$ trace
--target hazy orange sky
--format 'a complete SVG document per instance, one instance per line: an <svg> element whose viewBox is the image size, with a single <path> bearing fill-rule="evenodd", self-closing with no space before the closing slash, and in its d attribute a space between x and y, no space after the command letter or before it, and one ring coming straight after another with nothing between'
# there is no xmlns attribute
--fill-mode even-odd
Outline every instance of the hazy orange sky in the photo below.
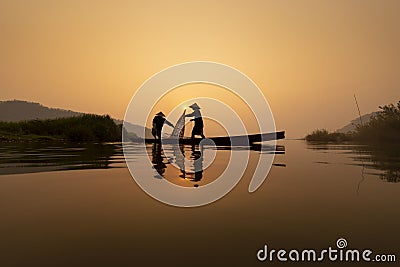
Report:
<svg viewBox="0 0 400 267"><path fill-rule="evenodd" d="M400 98L400 1L184 1L13 1L1 0L0 5L0 27L1 31L0 54L0 100L20 99L38 102L48 106L102 114L107 113L116 118L123 118L124 112L135 90L150 76L169 66L189 61L215 61L235 67L250 77L262 90L269 102L275 118L277 129L286 129L288 137L299 137L316 128L338 129L358 115L353 96L356 92L362 113L374 112L379 105L397 102Z"/></svg>

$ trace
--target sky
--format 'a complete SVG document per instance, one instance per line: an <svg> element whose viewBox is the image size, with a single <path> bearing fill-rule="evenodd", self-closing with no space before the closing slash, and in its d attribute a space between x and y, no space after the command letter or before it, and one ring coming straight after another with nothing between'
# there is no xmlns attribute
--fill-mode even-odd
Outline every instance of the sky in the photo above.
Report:
<svg viewBox="0 0 400 267"><path fill-rule="evenodd" d="M338 129L359 115L352 95L356 94L362 114L377 110L379 106L400 101L400 74L400 1L339 0L335 1L147 1L15 1L1 0L0 5L0 100L17 99L39 102L47 106L101 114L108 114L116 118L123 118L130 99L143 82L156 73L170 66L190 61L214 61L234 67L250 77L262 91L270 106L274 116L277 130L286 130L288 138L301 137L317 128ZM172 105L165 99L165 106Z"/></svg>

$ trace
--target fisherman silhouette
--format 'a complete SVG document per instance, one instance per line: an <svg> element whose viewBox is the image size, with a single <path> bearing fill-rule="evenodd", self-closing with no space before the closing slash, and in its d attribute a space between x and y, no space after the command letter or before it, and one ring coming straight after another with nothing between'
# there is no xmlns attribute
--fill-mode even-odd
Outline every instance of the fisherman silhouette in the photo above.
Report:
<svg viewBox="0 0 400 267"><path fill-rule="evenodd" d="M196 104L198 103L195 103L189 106L189 107L193 109L193 112L189 114L185 115L185 117L193 117L195 118L190 120L193 121L194 121L194 126L192 131L191 138L194 139L195 135L199 135L204 139L205 137L203 133L203 128L204 126L202 116L200 111L200 107Z"/></svg>
<svg viewBox="0 0 400 267"><path fill-rule="evenodd" d="M153 119L152 134L156 140L158 136L159 141L160 139L161 141L161 134L164 123L172 127L174 127L174 125L167 120L165 118L165 114L162 113L164 112L160 112L156 114L156 115Z"/></svg>

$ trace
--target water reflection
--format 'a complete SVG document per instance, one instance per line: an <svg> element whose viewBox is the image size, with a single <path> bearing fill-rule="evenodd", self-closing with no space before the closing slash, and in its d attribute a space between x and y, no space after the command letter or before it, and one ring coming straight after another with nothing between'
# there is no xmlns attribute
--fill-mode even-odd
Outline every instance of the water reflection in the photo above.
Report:
<svg viewBox="0 0 400 267"><path fill-rule="evenodd" d="M148 155L153 165L153 168L157 171L159 175L155 175L155 178L164 178L173 183L180 186L191 187L199 187L213 182L222 174L228 165L232 153L242 153L246 150L250 150L251 160L256 160L264 154L285 154L285 146L259 145L253 146L238 146L234 147L226 146L192 145L174 144L168 144L163 146L159 143L155 143L148 147ZM274 163L273 166L286 167L286 163Z"/></svg>
<svg viewBox="0 0 400 267"><path fill-rule="evenodd" d="M166 167L166 163L164 162L165 158L162 151L162 147L160 143L157 142L153 144L152 151L152 160L153 166L157 171L160 175L164 177L164 175Z"/></svg>
<svg viewBox="0 0 400 267"><path fill-rule="evenodd" d="M203 158L204 148L203 146L195 145L190 146L186 145L177 145L171 145L170 149L172 150L173 156L172 161L176 164L180 171L180 178L194 182L199 182L203 177ZM160 143L154 143L152 148L151 159L154 169L163 177L165 177L165 172L168 164L170 164L167 158L164 154ZM185 166L185 154L190 151L190 155L187 160L192 165L188 166ZM193 186L197 187L198 183Z"/></svg>
<svg viewBox="0 0 400 267"><path fill-rule="evenodd" d="M121 143L73 143L49 142L45 143L35 142L26 142L22 143L12 142L10 143L1 143L0 150L0 175L56 171L65 170L92 169L102 169L126 167L125 160ZM272 153L281 154L286 152L284 146L263 146L257 145L253 147L217 147L213 148L216 152L216 158L214 166L205 173L204 166L204 151L212 148L196 145L169 145L166 147L172 158L168 159L165 155L161 144L157 143L147 146L147 153L144 155L138 148L139 144L134 143L124 144L126 154L125 155L127 161L134 160L141 157L149 157L155 170L164 178L176 181L175 179L180 179L188 186L197 186L208 183L213 181L214 177L218 177L224 168L224 164L229 160L229 154L234 151L245 150L251 149L255 154ZM176 166L171 166L170 162L173 162ZM279 166L284 166L284 164L279 164ZM161 178L158 175L154 177Z"/></svg>
<svg viewBox="0 0 400 267"><path fill-rule="evenodd" d="M124 161L121 144L119 143L107 143L103 144L83 143L79 144L75 143L42 143L3 143L0 147L0 175L9 174L44 172L62 170L93 169L104 169L116 167L123 167Z"/></svg>
<svg viewBox="0 0 400 267"><path fill-rule="evenodd" d="M362 176L364 175L364 168L371 170L378 170L378 172L369 173L377 176L384 181L395 183L400 182L400 144L395 143L383 145L363 145L351 143L343 143L339 144L337 143L315 142L307 142L309 149L324 151L333 150L340 152L338 153L350 154L353 161L352 165L357 165L363 167ZM329 162L316 162L319 163L329 164Z"/></svg>
<svg viewBox="0 0 400 267"><path fill-rule="evenodd" d="M2 261L2 266L30 266L37 262L61 263L67 259L66 266L76 262L75 266L112 266L125 265L178 266L185 265L206 266L211 261L223 266L269 266L256 260L256 253L265 243L274 248L312 248L321 251L329 246L334 247L338 237L345 237L349 243L348 248L366 248L382 253L400 254L397 231L400 220L400 214L394 210L400 194L400 184L383 182L376 176L366 175L359 196L354 192L361 177L362 158L369 172L382 172L378 170L371 170L374 163L366 161L371 158L371 153L358 152L353 145L334 146L327 145L324 150L316 150L299 140L284 140L288 154L275 156L275 164L287 163L287 168L273 167L266 182L253 194L248 193L249 182L257 165L257 157L261 152L251 151L250 165L243 178L229 194L218 202L201 208L183 209L166 206L149 197L133 182L128 170L115 168L101 171L65 171L56 176L52 174L0 176L0 200L2 239ZM215 162L207 168L208 151L206 147L204 156L203 175L198 187L211 180L212 175L218 176L218 167L230 153L244 153L240 150L218 150ZM148 145L146 153L135 144L130 144L128 159L136 160L140 157L147 159L146 165L151 164L153 144ZM193 188L194 182L179 177L182 173L179 168L174 167L164 158L166 179L171 176ZM190 160L192 151L190 146L176 148L185 150L185 158ZM157 249L157 257L154 257L155 241L162 249ZM113 155L109 166L116 166ZM172 151L165 151L168 158L172 156ZM98 242L100 237L107 242ZM397 266L389 263L384 266ZM400 159L394 154L394 160Z"/></svg>
<svg viewBox="0 0 400 267"><path fill-rule="evenodd" d="M357 147L357 150L362 154L368 154L368 159L372 164L373 168L383 172L378 175L382 180L395 183L400 182L400 144L390 144L385 145L379 145L381 146L372 145L361 147ZM365 160L365 157L362 157L362 160Z"/></svg>
<svg viewBox="0 0 400 267"><path fill-rule="evenodd" d="M193 176L189 179L194 182L198 182L202 179L203 175L203 150L202 152L203 148L204 147L200 146L200 150L196 150L195 146L193 144L192 148L191 159L193 160L194 170Z"/></svg>
<svg viewBox="0 0 400 267"><path fill-rule="evenodd" d="M172 146L173 150L173 155L175 159L175 163L179 168L181 172L182 173L178 176L181 178L186 179L185 161L184 150L184 145L174 145Z"/></svg>

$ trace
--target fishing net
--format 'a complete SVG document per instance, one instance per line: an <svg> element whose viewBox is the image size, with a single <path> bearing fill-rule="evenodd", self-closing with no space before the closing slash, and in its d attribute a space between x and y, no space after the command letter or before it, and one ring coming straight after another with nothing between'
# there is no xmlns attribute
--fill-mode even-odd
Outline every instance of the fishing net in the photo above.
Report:
<svg viewBox="0 0 400 267"><path fill-rule="evenodd" d="M185 110L175 125L175 126L171 135L171 139L172 138L180 139L183 138L184 134L185 126L185 116L186 110Z"/></svg>

